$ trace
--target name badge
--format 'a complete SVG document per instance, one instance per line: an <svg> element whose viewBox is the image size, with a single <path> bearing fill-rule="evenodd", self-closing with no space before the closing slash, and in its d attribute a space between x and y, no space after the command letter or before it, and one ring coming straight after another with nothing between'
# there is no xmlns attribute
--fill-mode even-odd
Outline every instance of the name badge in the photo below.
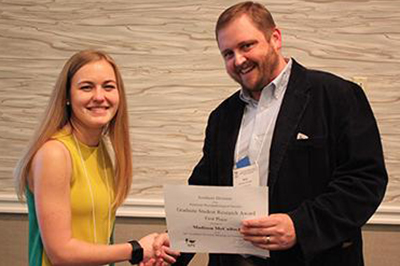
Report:
<svg viewBox="0 0 400 266"><path fill-rule="evenodd" d="M250 162L247 156L240 160L236 163L236 167L238 167L233 170L233 183L234 187L247 187L252 186L254 187L259 186L259 169L257 164L250 165Z"/></svg>

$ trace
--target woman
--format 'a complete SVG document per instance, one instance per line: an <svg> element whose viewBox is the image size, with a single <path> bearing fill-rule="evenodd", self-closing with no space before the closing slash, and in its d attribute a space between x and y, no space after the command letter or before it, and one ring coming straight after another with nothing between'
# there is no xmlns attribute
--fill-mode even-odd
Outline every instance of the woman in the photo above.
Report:
<svg viewBox="0 0 400 266"><path fill-rule="evenodd" d="M156 234L151 234L137 241L119 244L111 244L116 210L128 195L132 179L132 165L128 121L127 104L123 82L119 71L113 59L102 51L86 50L77 53L68 60L59 76L44 117L26 152L16 167L17 192L20 198L26 196L29 213L29 265L101 265L128 260L132 263L146 262L153 263L154 252L152 246ZM174 263L174 258L170 257L169 263Z"/></svg>

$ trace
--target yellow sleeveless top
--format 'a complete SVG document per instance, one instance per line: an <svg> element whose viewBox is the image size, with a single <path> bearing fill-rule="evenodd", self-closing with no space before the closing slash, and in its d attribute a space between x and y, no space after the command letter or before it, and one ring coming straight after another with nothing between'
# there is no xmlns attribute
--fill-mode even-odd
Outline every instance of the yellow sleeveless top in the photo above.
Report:
<svg viewBox="0 0 400 266"><path fill-rule="evenodd" d="M72 165L71 185L71 193L70 197L71 205L71 219L72 237L81 240L92 243L102 244L106 244L110 243L115 219L115 211L112 209L109 218L109 208L114 200L114 177L112 164L104 142L100 142L98 147L91 147L82 143L70 133L65 130L61 130L53 138L63 143L70 153ZM43 248L42 265L51 265ZM78 143L82 156L82 160L77 144ZM85 173L85 166L87 171L87 177Z"/></svg>

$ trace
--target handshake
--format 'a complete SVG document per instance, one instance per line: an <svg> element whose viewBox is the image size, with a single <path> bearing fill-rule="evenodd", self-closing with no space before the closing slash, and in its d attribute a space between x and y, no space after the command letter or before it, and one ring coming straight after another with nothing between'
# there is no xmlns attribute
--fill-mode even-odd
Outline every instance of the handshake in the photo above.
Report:
<svg viewBox="0 0 400 266"><path fill-rule="evenodd" d="M172 264L176 262L176 257L180 256L180 252L170 249L170 243L169 238L167 233L163 233L159 234L153 233L142 238L138 241L143 249L143 258L142 262L140 262L139 266L163 266Z"/></svg>

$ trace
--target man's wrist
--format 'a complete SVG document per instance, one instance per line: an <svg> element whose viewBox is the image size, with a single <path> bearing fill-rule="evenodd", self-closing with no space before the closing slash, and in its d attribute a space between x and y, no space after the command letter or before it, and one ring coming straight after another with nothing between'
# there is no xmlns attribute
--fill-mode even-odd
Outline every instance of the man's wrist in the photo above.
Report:
<svg viewBox="0 0 400 266"><path fill-rule="evenodd" d="M142 247L139 242L135 240L132 240L128 242L132 247L131 258L129 261L132 265L137 264L143 260L144 256L144 252Z"/></svg>

